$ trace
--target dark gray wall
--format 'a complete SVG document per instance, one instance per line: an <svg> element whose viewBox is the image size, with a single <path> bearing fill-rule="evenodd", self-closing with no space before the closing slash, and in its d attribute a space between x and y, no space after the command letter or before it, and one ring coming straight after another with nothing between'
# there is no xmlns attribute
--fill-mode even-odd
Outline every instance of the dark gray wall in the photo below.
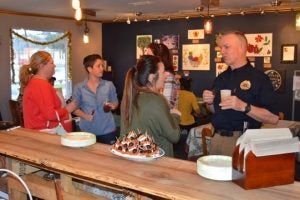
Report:
<svg viewBox="0 0 300 200"><path fill-rule="evenodd" d="M103 24L103 50L102 48L103 56L113 68L114 72L115 83L119 96L122 97L124 79L127 69L136 63L136 35L144 35L142 34L152 35L154 39L161 38L162 35L171 34L180 34L180 48L182 44L190 44L193 42L187 39L187 34L189 29L199 29L203 27L203 18L194 18L189 20L183 19L169 21L165 20L146 22L139 22L128 25L125 23L113 23ZM280 93L279 98L281 110L284 112L287 119L291 119L293 94L292 89L292 82L294 70L300 70L299 61L300 58L298 50L297 54L298 60L296 64L280 64L281 44L300 44L300 32L295 30L295 12L288 12L286 13L256 14L241 16L240 15L216 17L213 19L214 25L214 34L228 30L239 30L245 33L273 33L273 54L271 58L272 69L286 69L286 80L284 92ZM204 88L209 88L215 76L215 53L214 49L215 45L215 34L206 37L199 43L210 43L211 47L211 66L209 71L191 71L190 76L193 80L193 91L200 97ZM263 71L263 57L257 57L255 60L255 66ZM300 120L300 103L296 102L296 120ZM179 58L179 70L181 70L181 47L178 52Z"/></svg>

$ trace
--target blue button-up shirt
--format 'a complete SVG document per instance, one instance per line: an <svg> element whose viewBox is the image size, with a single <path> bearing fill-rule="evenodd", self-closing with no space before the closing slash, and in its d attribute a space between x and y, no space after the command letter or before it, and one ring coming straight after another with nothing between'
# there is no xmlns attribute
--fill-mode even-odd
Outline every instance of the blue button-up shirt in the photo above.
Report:
<svg viewBox="0 0 300 200"><path fill-rule="evenodd" d="M96 93L92 92L88 87L87 84L88 78L74 86L73 99L78 102L78 107L84 112L88 114L94 113L94 117L92 121L88 121L82 118L80 120L79 125L81 130L87 132L93 133L96 135L105 135L112 132L116 129L114 118L111 112L104 113L103 106L106 101L111 102L118 102L117 94L115 87L111 81L101 79L96 91Z"/></svg>

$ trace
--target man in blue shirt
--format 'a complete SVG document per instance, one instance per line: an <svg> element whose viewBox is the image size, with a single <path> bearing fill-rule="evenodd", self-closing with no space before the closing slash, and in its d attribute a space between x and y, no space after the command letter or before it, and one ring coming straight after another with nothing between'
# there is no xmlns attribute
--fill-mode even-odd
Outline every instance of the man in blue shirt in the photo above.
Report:
<svg viewBox="0 0 300 200"><path fill-rule="evenodd" d="M100 55L96 54L92 54L85 57L83 61L83 64L89 76L83 81L74 86L73 99L77 101L79 109L75 110L73 114L74 114L80 117L79 125L81 130L87 132L96 134L97 142L108 144L114 144L116 140L116 127L113 114L110 112L118 107L118 101L115 87L111 81L103 80L102 78L104 69L103 68L103 61Z"/></svg>
<svg viewBox="0 0 300 200"><path fill-rule="evenodd" d="M245 128L260 128L263 123L277 124L278 120L278 109L277 98L269 79L262 71L252 67L246 57L247 47L247 39L243 33L235 31L233 31L222 34L220 41L220 45L222 56L224 61L229 67L226 71L219 75L215 80L213 84L212 90L204 90L203 95L204 100L215 112L212 118L212 124L215 130L215 134L211 142L210 154L228 155L232 156L237 138L242 134ZM221 102L220 90L227 89L231 90L231 96L227 96Z"/></svg>

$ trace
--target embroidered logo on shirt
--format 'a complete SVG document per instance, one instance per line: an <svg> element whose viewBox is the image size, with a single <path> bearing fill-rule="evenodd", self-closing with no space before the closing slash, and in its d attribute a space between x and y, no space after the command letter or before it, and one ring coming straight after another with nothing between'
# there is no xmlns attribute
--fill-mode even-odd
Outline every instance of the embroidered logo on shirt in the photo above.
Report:
<svg viewBox="0 0 300 200"><path fill-rule="evenodd" d="M244 81L240 83L240 88L243 90L249 90L251 87L251 82L248 80L244 80Z"/></svg>

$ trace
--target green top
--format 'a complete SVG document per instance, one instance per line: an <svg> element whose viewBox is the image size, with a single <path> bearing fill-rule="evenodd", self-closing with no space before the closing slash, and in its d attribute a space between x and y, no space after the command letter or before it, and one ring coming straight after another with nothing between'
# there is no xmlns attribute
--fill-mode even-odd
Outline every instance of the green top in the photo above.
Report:
<svg viewBox="0 0 300 200"><path fill-rule="evenodd" d="M152 135L156 144L165 151L165 155L172 157L174 156L173 149L173 143L177 143L180 137L180 129L178 124L180 117L174 114L170 114L169 106L168 106L167 102L162 95L151 93L141 93L138 97L139 114L135 109L133 112L133 116L131 125L127 130L124 126L124 122L122 114L121 117L121 129L120 138L130 131L140 132L142 133L146 132L151 135Z"/></svg>

